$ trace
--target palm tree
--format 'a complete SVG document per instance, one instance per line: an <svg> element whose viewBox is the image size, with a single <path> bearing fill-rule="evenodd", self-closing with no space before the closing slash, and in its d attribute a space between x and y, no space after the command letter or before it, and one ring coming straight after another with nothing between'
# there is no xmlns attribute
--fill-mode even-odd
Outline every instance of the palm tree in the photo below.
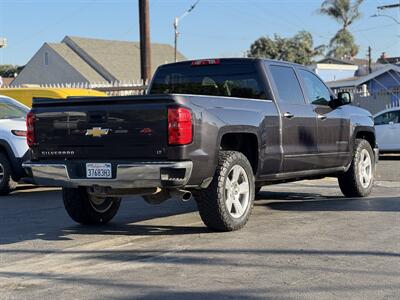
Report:
<svg viewBox="0 0 400 300"><path fill-rule="evenodd" d="M335 35L330 41L328 56L331 56L339 58L348 57L353 57L357 55L358 51L358 46L354 43L354 38L348 29L351 24L362 16L361 15L359 8L363 1L364 0L355 0L354 2L351 0L325 0L322 4L320 10L319 8L319 13L326 15L332 18L338 22L343 26Z"/></svg>

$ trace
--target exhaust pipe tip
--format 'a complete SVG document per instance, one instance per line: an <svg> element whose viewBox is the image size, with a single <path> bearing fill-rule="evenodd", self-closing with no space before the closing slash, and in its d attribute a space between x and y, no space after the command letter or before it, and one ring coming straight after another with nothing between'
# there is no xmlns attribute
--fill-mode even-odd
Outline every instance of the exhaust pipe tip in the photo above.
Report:
<svg viewBox="0 0 400 300"><path fill-rule="evenodd" d="M192 199L192 193L190 191L178 189L176 190L174 190L170 191L170 195L171 197L175 197L184 202L186 202Z"/></svg>
<svg viewBox="0 0 400 300"><path fill-rule="evenodd" d="M188 191L187 191L183 193L182 198L181 196L182 201L186 202L190 200L191 200L192 196L192 193Z"/></svg>

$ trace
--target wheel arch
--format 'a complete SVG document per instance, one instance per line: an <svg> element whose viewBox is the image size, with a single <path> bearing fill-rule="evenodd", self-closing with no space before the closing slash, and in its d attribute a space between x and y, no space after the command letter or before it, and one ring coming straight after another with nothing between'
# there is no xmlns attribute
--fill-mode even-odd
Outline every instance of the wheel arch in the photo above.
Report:
<svg viewBox="0 0 400 300"><path fill-rule="evenodd" d="M376 148L376 137L374 128L370 127L362 126L355 128L354 136L354 140L357 139L363 139L367 141L368 141L371 146L372 149Z"/></svg>
<svg viewBox="0 0 400 300"><path fill-rule="evenodd" d="M252 131L233 130L223 132L220 136L219 143L219 150L228 150L237 151L243 153L249 161L252 167L254 175L259 169L259 145L260 145L258 136L256 132Z"/></svg>
<svg viewBox="0 0 400 300"><path fill-rule="evenodd" d="M14 180L17 181L21 178L26 175L24 169L23 169L21 164L22 162L16 158L13 151L11 147L7 141L3 139L0 139L0 152L4 153L7 157L10 163L11 169L11 175Z"/></svg>

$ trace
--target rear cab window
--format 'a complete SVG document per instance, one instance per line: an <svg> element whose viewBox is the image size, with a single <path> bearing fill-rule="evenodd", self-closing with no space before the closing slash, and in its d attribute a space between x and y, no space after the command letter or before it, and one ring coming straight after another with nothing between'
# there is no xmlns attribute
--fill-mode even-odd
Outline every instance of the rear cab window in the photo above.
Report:
<svg viewBox="0 0 400 300"><path fill-rule="evenodd" d="M158 69L153 79L149 94L187 94L217 96L258 99L267 99L262 82L254 61L229 61L210 60L216 63L204 65L197 65L191 62L187 62L163 66Z"/></svg>

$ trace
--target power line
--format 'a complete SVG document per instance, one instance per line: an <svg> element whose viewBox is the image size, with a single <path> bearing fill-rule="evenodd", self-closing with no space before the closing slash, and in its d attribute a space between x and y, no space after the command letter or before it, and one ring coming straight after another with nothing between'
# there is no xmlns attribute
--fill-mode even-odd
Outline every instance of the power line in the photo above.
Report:
<svg viewBox="0 0 400 300"><path fill-rule="evenodd" d="M392 20L398 24L400 25L400 21L393 17L389 15L379 14L375 14L370 17L384 17L388 18Z"/></svg>
<svg viewBox="0 0 400 300"><path fill-rule="evenodd" d="M397 8L399 7L400 9L400 4L391 4L387 5L379 6L376 8L379 10L391 9L393 8Z"/></svg>
<svg viewBox="0 0 400 300"><path fill-rule="evenodd" d="M373 27L365 28L354 30L350 31L354 33L369 31L382 28L391 27L398 26L395 24L385 24L387 25L382 25Z"/></svg>

